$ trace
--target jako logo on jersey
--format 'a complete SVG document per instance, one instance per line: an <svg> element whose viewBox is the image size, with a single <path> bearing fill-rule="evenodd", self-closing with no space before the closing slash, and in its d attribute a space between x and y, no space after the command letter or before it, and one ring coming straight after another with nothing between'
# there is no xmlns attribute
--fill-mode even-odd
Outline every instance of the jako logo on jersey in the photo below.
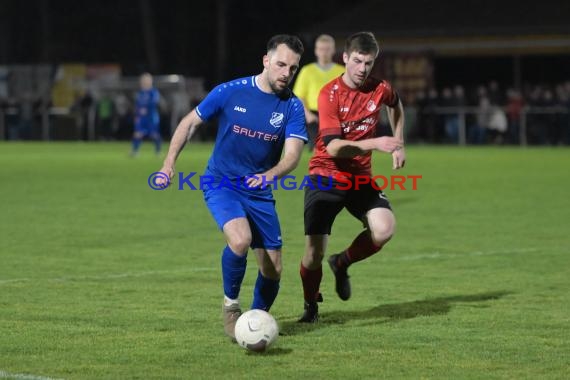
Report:
<svg viewBox="0 0 570 380"><path fill-rule="evenodd" d="M372 100L368 102L367 107L366 107L368 111L373 112L375 109L376 111L376 104Z"/></svg>
<svg viewBox="0 0 570 380"><path fill-rule="evenodd" d="M238 106L235 106L234 109L234 111L236 111L240 112L245 113L247 112L246 108Z"/></svg>
<svg viewBox="0 0 570 380"><path fill-rule="evenodd" d="M270 120L270 124L276 128L279 128L282 124L284 117L283 113L279 113L273 112Z"/></svg>

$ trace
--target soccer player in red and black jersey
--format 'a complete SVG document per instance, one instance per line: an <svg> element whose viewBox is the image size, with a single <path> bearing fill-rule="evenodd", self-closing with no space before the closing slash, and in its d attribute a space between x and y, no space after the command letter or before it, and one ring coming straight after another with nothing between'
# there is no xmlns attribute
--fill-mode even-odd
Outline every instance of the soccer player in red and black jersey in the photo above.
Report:
<svg viewBox="0 0 570 380"><path fill-rule="evenodd" d="M392 155L393 169L403 168L406 159L403 144L404 110L398 95L388 82L369 77L379 50L375 36L368 32L358 32L346 40L343 56L345 71L343 75L330 82L322 88L318 99L319 127L315 150L309 164L309 173L313 186L305 187L304 215L306 250L301 262L300 271L304 291L305 311L299 322L312 323L318 321L318 303L323 300L319 289L322 276L322 262L335 217L344 208L363 223L364 229L344 251L330 256L328 262L335 277L337 295L344 301L351 297L351 289L347 270L349 266L378 252L390 239L394 233L395 219L388 200L379 187L371 183L371 157L373 151L385 152ZM386 105L393 136L376 137L376 128L382 103ZM363 176L370 181L362 181Z"/></svg>

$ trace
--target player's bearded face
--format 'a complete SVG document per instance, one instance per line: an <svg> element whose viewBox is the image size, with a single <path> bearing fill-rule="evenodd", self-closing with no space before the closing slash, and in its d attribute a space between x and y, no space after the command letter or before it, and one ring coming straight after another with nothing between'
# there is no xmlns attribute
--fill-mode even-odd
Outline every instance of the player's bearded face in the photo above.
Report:
<svg viewBox="0 0 570 380"><path fill-rule="evenodd" d="M374 64L375 56L370 54L364 54L352 51L350 55L343 53L343 58L346 68L344 79L350 87L358 87L363 84L371 72Z"/></svg>
<svg viewBox="0 0 570 380"><path fill-rule="evenodd" d="M281 44L273 51L268 53L263 59L267 77L267 81L273 92L279 93L288 87L299 67L300 55L296 53L283 44Z"/></svg>

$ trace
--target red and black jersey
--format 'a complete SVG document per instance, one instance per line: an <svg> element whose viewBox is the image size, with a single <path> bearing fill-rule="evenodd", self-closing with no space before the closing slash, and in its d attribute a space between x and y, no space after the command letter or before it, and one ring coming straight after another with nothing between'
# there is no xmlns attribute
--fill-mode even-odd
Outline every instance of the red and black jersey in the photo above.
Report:
<svg viewBox="0 0 570 380"><path fill-rule="evenodd" d="M328 176L333 176L339 172L345 172L357 175L371 175L371 152L351 158L343 158L333 157L327 153L326 142L334 138L356 141L375 137L376 129L380 116L380 109L382 104L392 107L397 106L399 99L397 93L393 90L389 82L372 78L368 78L362 86L353 90L344 83L341 76L326 84L321 90L318 101L319 127L314 153L309 163L309 174Z"/></svg>

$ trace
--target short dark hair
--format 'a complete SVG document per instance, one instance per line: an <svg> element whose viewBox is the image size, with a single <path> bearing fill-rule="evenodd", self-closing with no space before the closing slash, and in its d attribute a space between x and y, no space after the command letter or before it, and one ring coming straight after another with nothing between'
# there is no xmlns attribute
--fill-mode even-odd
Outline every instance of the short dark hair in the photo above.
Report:
<svg viewBox="0 0 570 380"><path fill-rule="evenodd" d="M282 34L273 36L268 42L267 45L267 52L272 51L276 49L279 44L284 44L290 49L301 56L305 50L301 41L298 37L292 35Z"/></svg>
<svg viewBox="0 0 570 380"><path fill-rule="evenodd" d="M349 55L355 51L362 54L371 54L377 56L379 51L379 46L375 37L373 33L369 32L358 32L348 37L346 41L345 46L344 52Z"/></svg>

